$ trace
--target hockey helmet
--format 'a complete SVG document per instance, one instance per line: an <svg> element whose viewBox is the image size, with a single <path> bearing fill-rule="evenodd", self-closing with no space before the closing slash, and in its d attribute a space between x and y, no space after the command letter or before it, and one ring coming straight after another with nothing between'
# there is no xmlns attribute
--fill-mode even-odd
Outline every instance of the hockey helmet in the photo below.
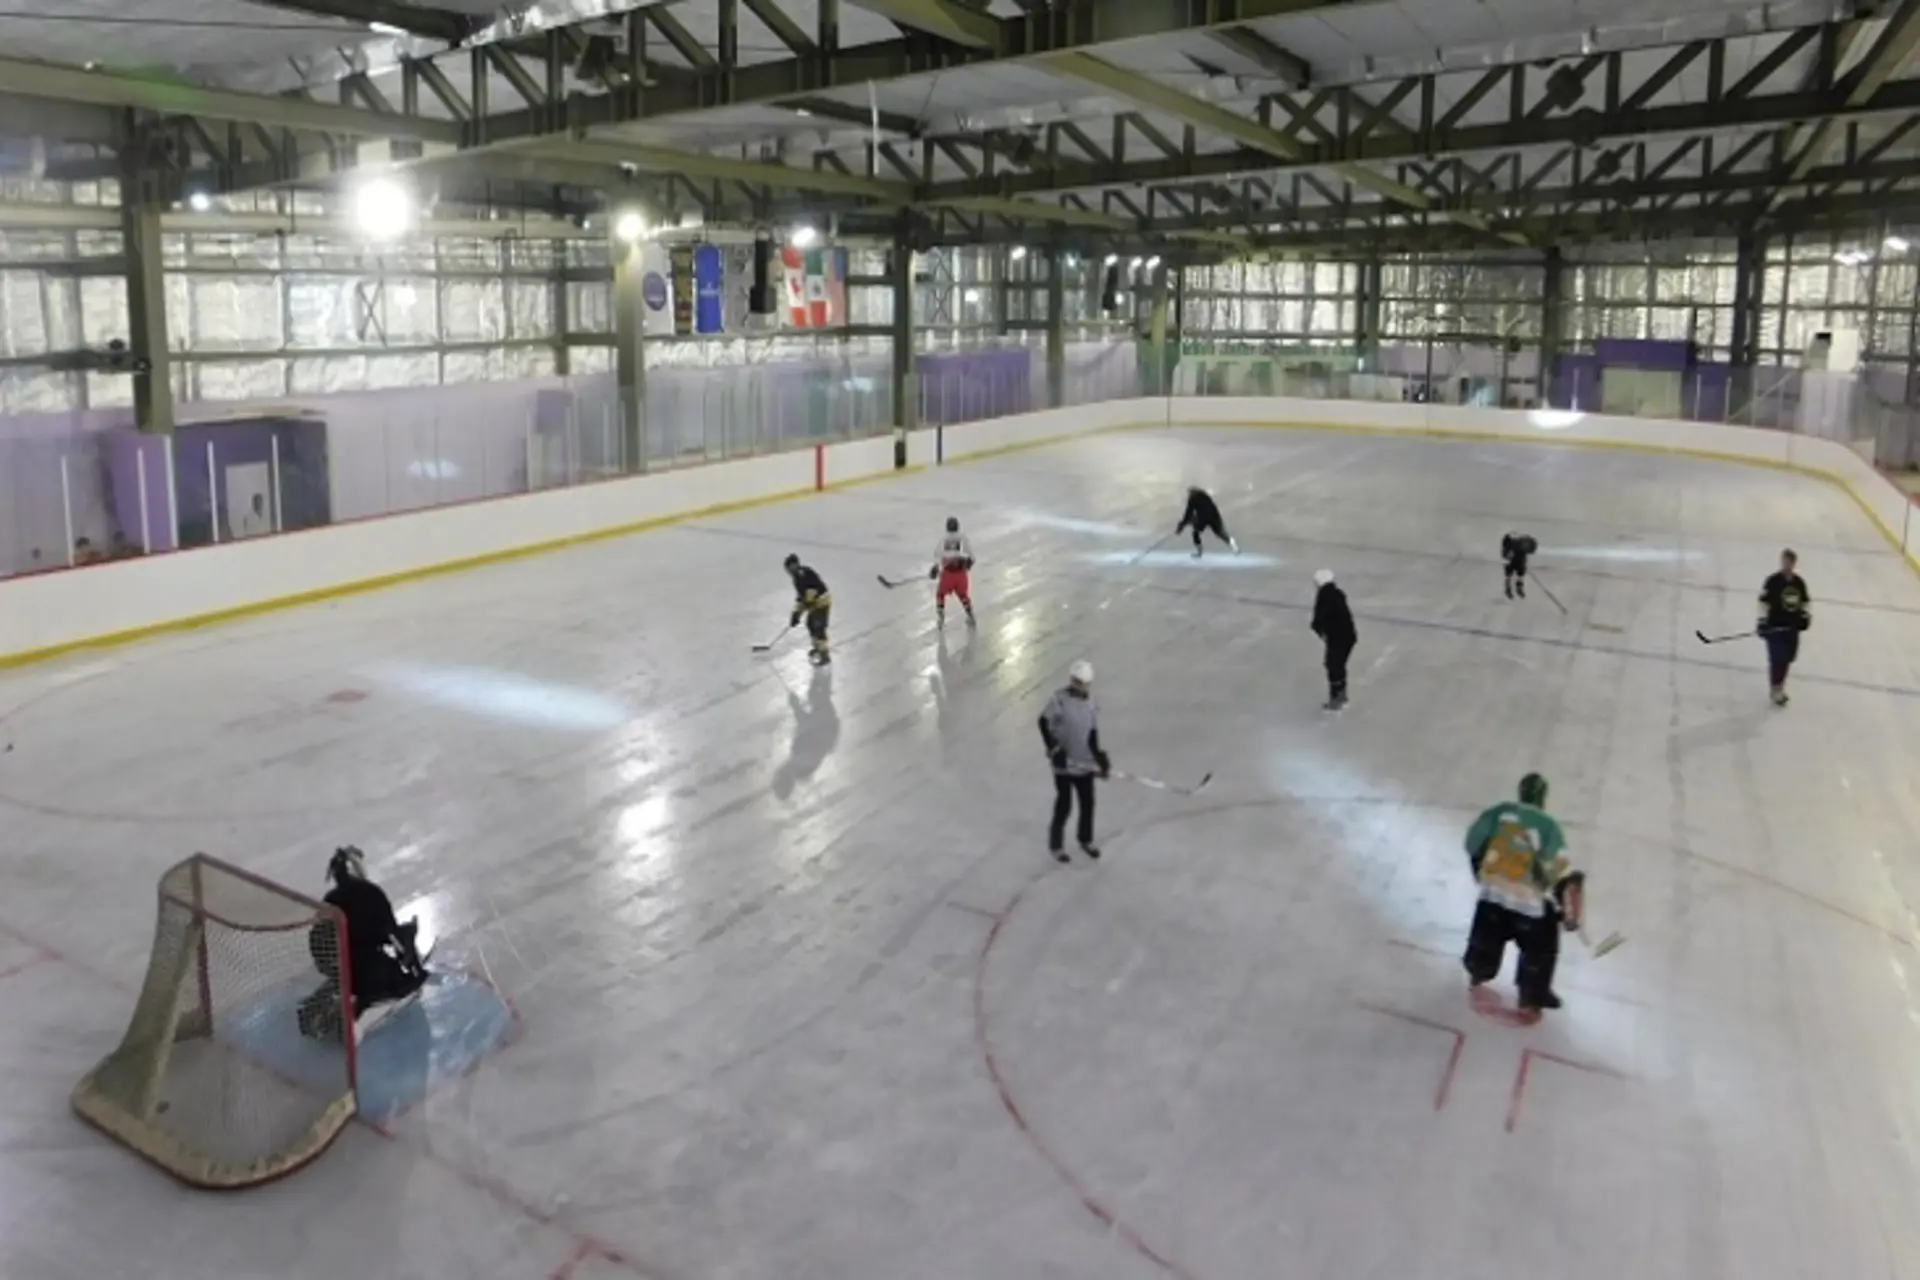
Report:
<svg viewBox="0 0 1920 1280"><path fill-rule="evenodd" d="M1094 668L1089 661L1083 659L1075 661L1070 667L1068 673L1070 681L1074 684L1084 687L1090 686L1094 678Z"/></svg>
<svg viewBox="0 0 1920 1280"><path fill-rule="evenodd" d="M786 571L790 573L799 568L801 564L800 558L795 554L788 554L783 562L783 566Z"/></svg>
<svg viewBox="0 0 1920 1280"><path fill-rule="evenodd" d="M330 880L335 883L340 883L348 879L365 879L365 860L363 852L355 846L347 846L336 849L329 863L328 874Z"/></svg>
<svg viewBox="0 0 1920 1280"><path fill-rule="evenodd" d="M1314 573L1314 581L1317 586L1326 586L1333 583L1335 575L1331 569L1323 568Z"/></svg>
<svg viewBox="0 0 1920 1280"><path fill-rule="evenodd" d="M1536 807L1544 807L1548 794L1548 783L1544 776L1536 772L1531 772L1521 779L1518 789L1518 797L1521 803Z"/></svg>
<svg viewBox="0 0 1920 1280"><path fill-rule="evenodd" d="M960 528L960 523L956 517L949 516L946 521L946 531L949 533L957 533Z"/></svg>

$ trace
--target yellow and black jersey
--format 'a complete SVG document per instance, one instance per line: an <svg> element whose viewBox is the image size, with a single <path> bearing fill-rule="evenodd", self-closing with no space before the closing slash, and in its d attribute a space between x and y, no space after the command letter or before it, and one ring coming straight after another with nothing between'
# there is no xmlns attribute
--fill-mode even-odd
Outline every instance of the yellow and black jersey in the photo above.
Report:
<svg viewBox="0 0 1920 1280"><path fill-rule="evenodd" d="M819 574L809 566L801 565L791 571L791 576L796 592L795 611L818 611L830 608L831 601L827 585Z"/></svg>

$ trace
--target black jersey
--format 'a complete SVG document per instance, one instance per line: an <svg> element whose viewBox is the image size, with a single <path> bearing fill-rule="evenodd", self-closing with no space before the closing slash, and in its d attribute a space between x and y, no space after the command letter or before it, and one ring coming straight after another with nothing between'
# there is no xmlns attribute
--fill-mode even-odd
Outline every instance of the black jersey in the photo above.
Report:
<svg viewBox="0 0 1920 1280"><path fill-rule="evenodd" d="M817 571L808 566L800 565L790 572L796 595L795 610L814 610L826 608L830 602L827 585Z"/></svg>
<svg viewBox="0 0 1920 1280"><path fill-rule="evenodd" d="M1313 631L1329 644L1352 646L1357 640L1357 631L1346 595L1334 582L1327 582L1318 588L1311 625Z"/></svg>
<svg viewBox="0 0 1920 1280"><path fill-rule="evenodd" d="M1187 505L1176 532L1189 528L1204 529L1220 526L1222 522L1220 512L1214 500L1205 490L1194 488L1189 490Z"/></svg>
<svg viewBox="0 0 1920 1280"><path fill-rule="evenodd" d="M1510 564L1523 567L1528 557L1538 549L1538 544L1532 536L1510 533L1503 536L1502 549L1503 558Z"/></svg>
<svg viewBox="0 0 1920 1280"><path fill-rule="evenodd" d="M1810 599L1805 582L1797 573L1775 572L1766 579L1760 594L1761 627L1766 630L1805 631L1810 625Z"/></svg>
<svg viewBox="0 0 1920 1280"><path fill-rule="evenodd" d="M346 918L349 952L354 969L365 971L399 929L389 897L375 882L349 876L338 883L324 895L326 903L338 908Z"/></svg>

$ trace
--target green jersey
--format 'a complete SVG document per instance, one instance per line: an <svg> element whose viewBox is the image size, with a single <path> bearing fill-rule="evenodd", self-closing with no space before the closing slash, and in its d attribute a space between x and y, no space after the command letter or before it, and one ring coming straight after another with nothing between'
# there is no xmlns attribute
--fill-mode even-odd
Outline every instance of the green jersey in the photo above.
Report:
<svg viewBox="0 0 1920 1280"><path fill-rule="evenodd" d="M1480 815L1470 829L1464 842L1483 898L1521 914L1537 918L1546 914L1549 893L1573 871L1560 824L1544 811L1514 800L1491 806Z"/></svg>

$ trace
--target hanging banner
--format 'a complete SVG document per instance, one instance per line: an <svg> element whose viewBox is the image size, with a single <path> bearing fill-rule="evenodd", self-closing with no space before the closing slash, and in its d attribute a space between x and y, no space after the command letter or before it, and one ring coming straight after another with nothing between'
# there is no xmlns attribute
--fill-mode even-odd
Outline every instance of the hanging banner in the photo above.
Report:
<svg viewBox="0 0 1920 1280"><path fill-rule="evenodd" d="M806 302L804 262L801 251L790 246L781 248L781 257L788 324L792 327L805 328L808 324L808 311Z"/></svg>
<svg viewBox="0 0 1920 1280"><path fill-rule="evenodd" d="M670 336L673 332L673 294L667 250L658 244L648 243L641 249L641 302L643 314L643 333L647 336Z"/></svg>
<svg viewBox="0 0 1920 1280"><path fill-rule="evenodd" d="M692 270L695 294L694 328L699 334L719 334L725 331L724 316L724 267L721 248L711 245L698 245L693 250Z"/></svg>
<svg viewBox="0 0 1920 1280"><path fill-rule="evenodd" d="M834 248L828 251L826 284L828 324L834 327L841 327L851 323L847 308L847 251L843 248Z"/></svg>
<svg viewBox="0 0 1920 1280"><path fill-rule="evenodd" d="M723 249L724 262L722 322L724 331L730 333L744 333L753 328L765 326L763 318L752 314L751 296L755 273L754 250L751 245L731 245Z"/></svg>
<svg viewBox="0 0 1920 1280"><path fill-rule="evenodd" d="M691 335L694 331L693 319L695 292L693 280L693 252L691 246L674 246L669 251L673 292L673 332L679 335Z"/></svg>
<svg viewBox="0 0 1920 1280"><path fill-rule="evenodd" d="M809 327L824 328L829 325L826 264L830 251L823 249L812 249L804 254L805 292Z"/></svg>

